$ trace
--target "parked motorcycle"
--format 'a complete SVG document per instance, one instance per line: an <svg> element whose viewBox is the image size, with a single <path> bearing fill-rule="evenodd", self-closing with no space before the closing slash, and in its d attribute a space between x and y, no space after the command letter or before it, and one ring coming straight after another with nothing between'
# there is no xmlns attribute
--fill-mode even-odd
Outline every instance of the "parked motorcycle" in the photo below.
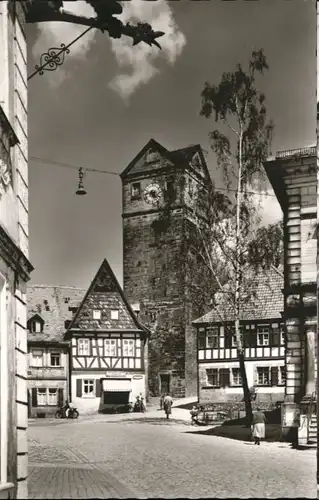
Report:
<svg viewBox="0 0 319 500"><path fill-rule="evenodd" d="M64 408L59 408L56 412L55 417L58 418L65 418L76 419L79 417L79 413L77 409L78 408L69 408L68 415L67 417L66 413L66 409Z"/></svg>

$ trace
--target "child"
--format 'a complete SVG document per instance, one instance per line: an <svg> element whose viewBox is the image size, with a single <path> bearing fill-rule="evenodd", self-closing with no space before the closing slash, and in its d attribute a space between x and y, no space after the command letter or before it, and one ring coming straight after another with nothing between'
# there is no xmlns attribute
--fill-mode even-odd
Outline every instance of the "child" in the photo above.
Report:
<svg viewBox="0 0 319 500"><path fill-rule="evenodd" d="M198 409L196 405L195 404L190 412L191 416L191 423L193 426L196 422L197 424L196 419L196 418L198 415Z"/></svg>

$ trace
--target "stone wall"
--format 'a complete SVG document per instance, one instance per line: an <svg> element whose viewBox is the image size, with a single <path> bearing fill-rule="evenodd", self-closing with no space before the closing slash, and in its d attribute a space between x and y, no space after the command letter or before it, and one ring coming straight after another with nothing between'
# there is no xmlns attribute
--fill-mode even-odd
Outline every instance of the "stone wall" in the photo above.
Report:
<svg viewBox="0 0 319 500"><path fill-rule="evenodd" d="M154 225L158 219L158 213L125 218L123 224L124 252L124 291L130 303L140 302L141 306L140 320L153 330L148 345L149 365L149 381L150 395L157 395L159 388L159 372L167 372L171 373L171 392L176 397L182 397L185 393L185 312L184 289L184 276L183 272L184 260L183 234L184 226L183 214L181 210L176 210L170 216L169 225L157 230Z"/></svg>
<svg viewBox="0 0 319 500"><path fill-rule="evenodd" d="M1 148L1 157L2 163L0 179L0 226L1 230L0 247L0 271L6 287L5 308L1 303L1 313L6 319L5 339L1 339L7 352L8 376L8 396L7 430L8 446L7 450L8 468L7 482L14 484L14 490L9 494L14 498L27 498L28 461L27 456L27 413L28 409L27 394L27 343L26 320L26 282L29 278L32 267L28 260L28 184L27 105L27 52L25 28L25 14L23 2L7 1L0 4L0 37L1 113L1 139L7 151ZM2 377L4 377L5 365L1 365ZM4 438L1 443L2 456L4 456L3 444ZM3 400L0 406L3 410Z"/></svg>

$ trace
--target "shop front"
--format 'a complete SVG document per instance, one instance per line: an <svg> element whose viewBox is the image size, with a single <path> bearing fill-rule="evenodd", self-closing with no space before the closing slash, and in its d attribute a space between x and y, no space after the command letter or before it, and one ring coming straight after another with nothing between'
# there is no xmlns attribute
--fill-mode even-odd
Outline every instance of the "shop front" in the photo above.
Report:
<svg viewBox="0 0 319 500"><path fill-rule="evenodd" d="M101 379L102 390L100 411L105 412L121 412L130 411L136 400L137 396L145 398L145 376L141 374L136 375L124 373L115 374L114 372Z"/></svg>

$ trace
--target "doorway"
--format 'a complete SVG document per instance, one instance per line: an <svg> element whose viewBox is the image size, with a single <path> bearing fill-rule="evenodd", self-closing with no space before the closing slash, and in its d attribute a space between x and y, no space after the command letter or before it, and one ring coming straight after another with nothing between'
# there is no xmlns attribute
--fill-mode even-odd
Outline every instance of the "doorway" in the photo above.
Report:
<svg viewBox="0 0 319 500"><path fill-rule="evenodd" d="M170 374L160 374L160 394L169 393L170 391Z"/></svg>

